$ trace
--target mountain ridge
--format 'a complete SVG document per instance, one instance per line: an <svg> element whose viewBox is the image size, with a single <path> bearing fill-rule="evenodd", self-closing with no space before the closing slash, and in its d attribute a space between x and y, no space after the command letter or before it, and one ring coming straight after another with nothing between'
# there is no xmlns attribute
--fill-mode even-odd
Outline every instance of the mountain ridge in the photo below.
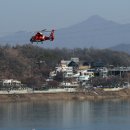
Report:
<svg viewBox="0 0 130 130"><path fill-rule="evenodd" d="M117 45L110 48L110 49L115 51L124 52L130 54L130 44L126 44L122 43L122 44Z"/></svg>
<svg viewBox="0 0 130 130"><path fill-rule="evenodd" d="M70 48L88 48L92 47L97 48L110 48L111 46L115 46L122 43L129 44L130 42L130 24L120 24L110 20L108 20L100 16L96 15L89 17L88 19L76 24L65 28L59 29L55 32L55 38L54 42L49 42L51 41L44 42L43 46L45 47L49 47ZM19 33L14 33L10 35L2 37L0 37L0 43L4 43L2 44L8 43L12 45L15 44L22 44L29 43L30 37L34 34L31 32L25 32L27 31Z"/></svg>

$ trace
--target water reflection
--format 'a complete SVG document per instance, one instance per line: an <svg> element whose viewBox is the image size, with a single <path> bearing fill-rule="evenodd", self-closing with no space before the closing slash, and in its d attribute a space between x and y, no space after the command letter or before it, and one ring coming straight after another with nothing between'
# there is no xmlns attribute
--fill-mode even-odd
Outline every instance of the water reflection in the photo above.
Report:
<svg viewBox="0 0 130 130"><path fill-rule="evenodd" d="M103 130L112 129L112 128L121 130L125 125L125 130L130 128L129 121L130 123L130 101L128 100L121 101L119 100L108 100L106 101L57 101L35 102L28 102L6 103L1 103L0 106L0 130L12 129L12 130L16 129L23 130L30 130L33 128L41 130L84 130L88 129L89 130Z"/></svg>

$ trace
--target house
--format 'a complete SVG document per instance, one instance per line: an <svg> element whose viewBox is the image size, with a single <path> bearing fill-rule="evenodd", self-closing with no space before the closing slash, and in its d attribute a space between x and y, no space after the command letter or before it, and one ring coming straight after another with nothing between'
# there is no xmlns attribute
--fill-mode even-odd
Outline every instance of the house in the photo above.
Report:
<svg viewBox="0 0 130 130"><path fill-rule="evenodd" d="M61 60L60 65L61 67L68 66L68 65L70 62L70 60Z"/></svg>
<svg viewBox="0 0 130 130"><path fill-rule="evenodd" d="M3 79L1 82L1 83L3 87L6 86L4 87L8 86L13 87L11 86L16 87L21 87L22 86L21 81L16 80L12 79Z"/></svg>
<svg viewBox="0 0 130 130"><path fill-rule="evenodd" d="M55 77L56 76L58 72L62 72L64 77L67 78L68 78L72 77L76 69L77 70L79 66L78 63L79 65L79 58L71 58L71 60L61 60L59 65L56 67L55 66L55 71L51 72L50 73L50 77Z"/></svg>
<svg viewBox="0 0 130 130"><path fill-rule="evenodd" d="M79 80L81 82L87 81L92 77L94 77L94 72L90 72L87 70L79 70L77 74L73 75L74 78L78 78L76 79Z"/></svg>
<svg viewBox="0 0 130 130"><path fill-rule="evenodd" d="M21 83L21 81L13 79L4 79L0 80L0 90L23 90L27 89L27 86L26 85Z"/></svg>
<svg viewBox="0 0 130 130"><path fill-rule="evenodd" d="M72 60L70 61L73 61L78 64L79 64L79 58L75 57L70 59Z"/></svg>
<svg viewBox="0 0 130 130"><path fill-rule="evenodd" d="M72 61L68 64L68 67L72 67L75 71L76 70L80 67L79 66L76 62Z"/></svg>

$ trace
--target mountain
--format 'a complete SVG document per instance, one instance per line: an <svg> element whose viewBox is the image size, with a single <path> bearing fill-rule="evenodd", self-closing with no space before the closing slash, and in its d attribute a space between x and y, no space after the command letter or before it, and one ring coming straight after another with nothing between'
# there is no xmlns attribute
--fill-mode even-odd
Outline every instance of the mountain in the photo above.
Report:
<svg viewBox="0 0 130 130"><path fill-rule="evenodd" d="M29 43L29 38L33 35L32 32L20 31L13 33L12 34L1 37L0 38L0 43L3 44L8 43L12 45L15 44L24 44Z"/></svg>
<svg viewBox="0 0 130 130"><path fill-rule="evenodd" d="M116 51L125 52L129 54L130 54L130 44L121 44L114 46L109 49Z"/></svg>
<svg viewBox="0 0 130 130"><path fill-rule="evenodd" d="M71 48L87 48L91 47L98 48L110 48L111 46L115 46L120 44L122 43L129 44L130 42L130 24L121 24L108 20L105 19L97 15L93 15L95 16L92 16L86 20L82 22L69 27L56 30L55 35L55 41L53 42L45 42L44 46L47 47L55 47L64 48L62 47ZM27 32L18 32L11 35L3 37L0 38L0 42L3 43L11 43L16 44L20 43L21 44L25 43L29 43L29 40L32 34L33 33Z"/></svg>

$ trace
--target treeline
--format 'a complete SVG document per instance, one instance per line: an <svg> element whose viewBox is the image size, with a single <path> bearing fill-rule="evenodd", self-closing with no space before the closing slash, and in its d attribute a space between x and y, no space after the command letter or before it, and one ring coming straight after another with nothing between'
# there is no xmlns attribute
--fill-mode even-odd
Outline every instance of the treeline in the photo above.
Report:
<svg viewBox="0 0 130 130"><path fill-rule="evenodd" d="M77 57L82 61L91 62L96 61L100 61L106 64L106 65L123 66L130 66L130 56L126 53L113 51L108 49L102 49L86 48L82 49L80 48L70 49L62 48L64 49L54 48L56 49L42 48L37 46L29 45L25 45L19 46L19 45L11 47L7 45L5 46L1 46L0 49L0 79L5 79L11 78L21 80L22 82L35 85L36 84L40 84L45 81L45 79L49 76L49 72L53 70L56 65L63 59L66 60L70 60L71 57Z"/></svg>

